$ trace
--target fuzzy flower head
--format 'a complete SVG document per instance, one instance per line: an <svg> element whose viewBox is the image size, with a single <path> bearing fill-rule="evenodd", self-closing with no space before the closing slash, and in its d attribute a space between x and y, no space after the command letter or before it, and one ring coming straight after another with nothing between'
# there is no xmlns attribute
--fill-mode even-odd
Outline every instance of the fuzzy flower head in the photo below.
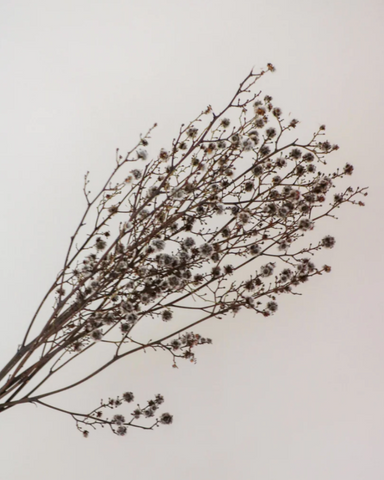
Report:
<svg viewBox="0 0 384 480"><path fill-rule="evenodd" d="M185 196L185 192L184 190L180 188L175 188L172 194L175 199L181 199Z"/></svg>
<svg viewBox="0 0 384 480"><path fill-rule="evenodd" d="M267 129L266 128L265 132L267 139L271 139L275 137L277 133L275 128L272 127Z"/></svg>
<svg viewBox="0 0 384 480"><path fill-rule="evenodd" d="M230 124L230 120L228 118L224 118L223 120L222 118L221 125L224 128L228 128Z"/></svg>
<svg viewBox="0 0 384 480"><path fill-rule="evenodd" d="M254 124L256 128L263 128L265 124L265 123L264 119L260 117L261 118L256 118Z"/></svg>
<svg viewBox="0 0 384 480"><path fill-rule="evenodd" d="M214 154L217 148L217 144L214 142L210 142L208 145L206 152L209 154Z"/></svg>
<svg viewBox="0 0 384 480"><path fill-rule="evenodd" d="M200 253L204 256L206 257L210 256L213 252L213 247L207 243L203 244L199 247L199 249Z"/></svg>
<svg viewBox="0 0 384 480"><path fill-rule="evenodd" d="M140 180L142 176L142 174L141 170L137 169L133 169L131 172L131 173L136 180Z"/></svg>
<svg viewBox="0 0 384 480"><path fill-rule="evenodd" d="M237 217L239 222L239 223L244 224L248 223L251 217L249 213L247 212L240 212Z"/></svg>
<svg viewBox="0 0 384 480"><path fill-rule="evenodd" d="M192 127L187 130L187 136L193 139L194 138L196 138L198 133L198 129L193 127Z"/></svg>
<svg viewBox="0 0 384 480"><path fill-rule="evenodd" d="M272 275L274 270L273 265L269 263L261 267L260 271L262 277L268 277Z"/></svg>
<svg viewBox="0 0 384 480"><path fill-rule="evenodd" d="M267 303L267 309L271 311L272 312L276 312L278 308L278 304L276 302L272 301L271 301Z"/></svg>
<svg viewBox="0 0 384 480"><path fill-rule="evenodd" d="M284 168L287 164L286 160L283 158L281 157L276 160L276 167L280 168Z"/></svg>
<svg viewBox="0 0 384 480"><path fill-rule="evenodd" d="M324 237L322 241L322 245L326 248L333 248L336 242L334 237L327 235L329 236Z"/></svg>
<svg viewBox="0 0 384 480"><path fill-rule="evenodd" d="M300 159L302 155L302 153L300 149L296 148L295 148L291 150L290 154L291 158L296 159Z"/></svg>
<svg viewBox="0 0 384 480"><path fill-rule="evenodd" d="M122 396L124 401L128 403L131 403L134 399L134 394L131 392L124 392Z"/></svg>
<svg viewBox="0 0 384 480"><path fill-rule="evenodd" d="M176 287L180 285L180 279L175 275L170 275L172 276L168 277L168 282L171 288L172 287Z"/></svg>
<svg viewBox="0 0 384 480"><path fill-rule="evenodd" d="M172 424L173 420L173 416L168 413L163 413L160 418L160 423L165 425L169 425Z"/></svg>
<svg viewBox="0 0 384 480"><path fill-rule="evenodd" d="M163 161L166 162L169 158L169 154L165 149L161 149L159 154L159 158Z"/></svg>
<svg viewBox="0 0 384 480"><path fill-rule="evenodd" d="M130 332L129 331L132 326L131 324L124 322L120 324L120 329L123 334L128 333L126 332Z"/></svg>
<svg viewBox="0 0 384 480"><path fill-rule="evenodd" d="M234 270L233 266L229 264L224 266L224 271L226 275L232 275Z"/></svg>
<svg viewBox="0 0 384 480"><path fill-rule="evenodd" d="M278 118L282 115L282 112L280 108L276 107L272 110L273 115Z"/></svg>
<svg viewBox="0 0 384 480"><path fill-rule="evenodd" d="M165 242L163 240L159 239L156 239L152 241L152 245L156 250L160 251L164 249L165 247Z"/></svg>
<svg viewBox="0 0 384 480"><path fill-rule="evenodd" d="M132 303L127 301L122 301L120 304L120 309L122 313L128 313L132 312L134 308Z"/></svg>
<svg viewBox="0 0 384 480"><path fill-rule="evenodd" d="M352 175L354 168L352 165L347 163L344 168L344 173L348 175Z"/></svg>
<svg viewBox="0 0 384 480"><path fill-rule="evenodd" d="M105 249L107 245L106 241L100 237L97 237L96 240L95 246L98 251Z"/></svg>
<svg viewBox="0 0 384 480"><path fill-rule="evenodd" d="M138 318L136 314L134 313L130 313L126 315L126 319L130 324L134 324L137 320Z"/></svg>
<svg viewBox="0 0 384 480"><path fill-rule="evenodd" d="M239 145L241 138L239 134L233 134L230 138L231 143L235 146Z"/></svg>
<svg viewBox="0 0 384 480"><path fill-rule="evenodd" d="M303 158L304 161L308 162L312 162L314 159L315 158L313 154L309 152L305 154L304 154L302 158Z"/></svg>
<svg viewBox="0 0 384 480"><path fill-rule="evenodd" d="M261 147L259 151L260 156L263 157L269 155L271 151L270 147L267 145L265 145Z"/></svg>
<svg viewBox="0 0 384 480"><path fill-rule="evenodd" d="M97 329L91 333L92 340L93 339L95 341L99 341L101 340L103 335L101 330Z"/></svg>
<svg viewBox="0 0 384 480"><path fill-rule="evenodd" d="M255 145L257 145L259 141L259 132L257 130L253 129L252 130L248 132L247 136L253 141Z"/></svg>
<svg viewBox="0 0 384 480"><path fill-rule="evenodd" d="M261 249L259 245L255 244L254 244L249 247L250 254L251 253L253 255L258 255L260 253Z"/></svg>
<svg viewBox="0 0 384 480"><path fill-rule="evenodd" d="M173 315L171 311L169 310L163 310L161 316L162 316L162 320L165 321L170 321L172 319Z"/></svg>
<svg viewBox="0 0 384 480"><path fill-rule="evenodd" d="M138 159L145 160L147 160L148 156L148 154L147 150L143 149L140 149L136 152L137 154Z"/></svg>
<svg viewBox="0 0 384 480"><path fill-rule="evenodd" d="M278 211L278 215L283 218L287 216L289 213L289 211L288 207L283 205Z"/></svg>
<svg viewBox="0 0 384 480"><path fill-rule="evenodd" d="M164 397L160 394L156 394L155 399L156 404L159 405L163 403L164 403Z"/></svg>
<svg viewBox="0 0 384 480"><path fill-rule="evenodd" d="M112 422L115 423L117 425L122 425L125 421L125 417L123 415L117 414L113 416Z"/></svg>
<svg viewBox="0 0 384 480"><path fill-rule="evenodd" d="M255 114L260 116L264 116L266 113L266 108L263 106L261 101L258 100L254 102L253 106Z"/></svg>
<svg viewBox="0 0 384 480"><path fill-rule="evenodd" d="M251 151L254 147L255 145L252 139L248 138L244 138L246 139L242 139L241 144L242 149L245 151Z"/></svg>
<svg viewBox="0 0 384 480"><path fill-rule="evenodd" d="M263 172L263 167L261 165L257 165L253 167L252 172L254 176L259 177Z"/></svg>
<svg viewBox="0 0 384 480"><path fill-rule="evenodd" d="M272 179L273 184L278 185L276 184L280 184L282 180L280 176L279 175L275 175Z"/></svg>
<svg viewBox="0 0 384 480"><path fill-rule="evenodd" d="M184 240L183 244L186 248L190 249L191 248L195 245L195 241L192 237L188 237Z"/></svg>
<svg viewBox="0 0 384 480"><path fill-rule="evenodd" d="M127 431L127 427L121 425L121 426L118 427L115 432L117 435L122 436L126 435Z"/></svg>
<svg viewBox="0 0 384 480"><path fill-rule="evenodd" d="M312 222L307 218L302 218L299 222L298 226L300 230L307 231L313 228L313 222Z"/></svg>
<svg viewBox="0 0 384 480"><path fill-rule="evenodd" d="M248 296L246 297L245 298L245 304L250 307L252 307L253 306L255 301L253 297L252 296Z"/></svg>
<svg viewBox="0 0 384 480"><path fill-rule="evenodd" d="M275 204L273 203L269 203L265 205L263 209L264 212L269 215L275 215L277 212L277 208Z"/></svg>
<svg viewBox="0 0 384 480"><path fill-rule="evenodd" d="M221 270L220 266L214 266L211 271L211 273L213 277L217 277L221 275Z"/></svg>

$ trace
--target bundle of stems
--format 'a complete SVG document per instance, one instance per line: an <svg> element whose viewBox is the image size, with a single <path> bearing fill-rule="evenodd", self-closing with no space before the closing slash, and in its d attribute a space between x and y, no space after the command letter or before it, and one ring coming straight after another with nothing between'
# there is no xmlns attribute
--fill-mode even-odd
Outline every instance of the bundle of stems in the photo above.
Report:
<svg viewBox="0 0 384 480"><path fill-rule="evenodd" d="M46 398L77 387L117 362L146 349L167 352L175 365L179 357L195 362L195 347L212 341L190 330L203 322L247 309L267 317L278 310L277 297L282 294L297 294L299 285L331 269L326 265L319 268L312 262L316 251L334 246L336 240L329 234L310 243L306 241L319 220L334 216L334 211L346 203L364 205L356 196L366 195L366 189L348 187L331 196L330 191L343 177L352 173L353 165L327 172L326 157L339 147L324 139L325 126L321 125L308 141L302 142L292 135L299 122L295 119L285 120L281 109L275 106L271 97L254 91L256 82L275 67L269 65L259 73L250 72L226 107L218 114L210 106L191 122L182 126L171 146L149 155L148 148L153 128L123 158L117 150L113 171L99 192L92 196L87 173L84 185L85 211L70 241L62 268L40 304L16 353L0 372L0 412L27 402L55 409L73 417L79 430L87 437L90 427L107 426L117 435L124 435L129 427L152 429L156 425L172 423L172 415L156 413L164 399L160 394L132 411L130 421L118 413L109 419L104 413L134 399L133 392L124 392L121 397L111 398L86 414L63 409L48 403ZM86 351L107 348L110 357L85 375L54 389L47 388L47 382L75 362L81 362ZM143 342L136 333L142 321L167 324L158 338ZM52 313L44 319L41 312L48 301L53 305Z"/></svg>

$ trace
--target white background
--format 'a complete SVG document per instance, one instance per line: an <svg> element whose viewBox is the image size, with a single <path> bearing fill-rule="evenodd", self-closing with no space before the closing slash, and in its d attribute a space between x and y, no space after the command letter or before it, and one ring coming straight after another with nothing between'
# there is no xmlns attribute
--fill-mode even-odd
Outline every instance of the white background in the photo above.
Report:
<svg viewBox="0 0 384 480"><path fill-rule="evenodd" d="M169 357L144 353L102 375L73 395L56 400L61 405L96 407L100 399L132 389L140 401L160 392L166 397L165 409L174 414L174 425L149 432L132 430L122 439L102 430L83 440L69 417L33 406L21 406L2 414L0 421L0 480L45 479L103 479L116 476L138 480L210 479L317 480L382 480L384 476L383 295L383 164L382 149L384 6L381 0L290 0L222 0L147 0L95 1L2 0L0 7L0 150L1 274L0 361L4 364L15 351L36 306L62 265L64 252L84 206L82 194L83 175L89 169L95 190L112 168L117 146L125 153L154 122L160 123L154 134L154 146L168 146L182 123L192 119L209 104L221 109L253 66L257 71L271 61L278 69L258 84L283 110L302 121L298 132L304 139L325 122L330 140L341 145L331 160L342 166L348 161L356 167L351 184L371 187L366 209L348 206L340 212L340 220L323 223L318 235L334 234L338 244L321 257L333 271L302 286L303 297L281 297L278 314L265 320L247 313L199 328L200 333L212 336L214 345L199 348L197 365L179 362L179 369L172 369Z"/></svg>

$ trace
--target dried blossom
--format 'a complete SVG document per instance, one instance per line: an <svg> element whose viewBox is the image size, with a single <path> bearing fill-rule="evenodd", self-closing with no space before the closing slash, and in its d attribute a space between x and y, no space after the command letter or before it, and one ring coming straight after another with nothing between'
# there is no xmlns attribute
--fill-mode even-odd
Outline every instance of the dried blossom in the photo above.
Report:
<svg viewBox="0 0 384 480"><path fill-rule="evenodd" d="M234 99L219 114L210 107L181 130L170 145L155 152L142 170L138 168L139 160L147 161L151 129L125 157L118 155L113 171L104 187L92 197L85 187L87 209L71 241L63 266L29 327L19 349L0 374L0 412L27 402L49 407L44 398L83 383L116 362L142 351L162 352L170 357L174 367L179 359L196 362L196 349L213 341L189 330L192 325L228 314L235 314L244 308L267 317L278 311L277 295L293 293L313 276L332 270L327 264L319 271L311 258L322 248L334 248L335 240L330 234L313 243L305 243L309 232L324 218L334 216L333 211L347 203L363 205L355 196L366 195L365 188L348 188L327 201L334 186L354 169L350 163L332 172L323 159L339 147L323 139L325 127L321 126L309 143L287 140L284 133L298 124L296 118L285 124L280 107L272 106L272 97L251 93L256 81L274 68L271 63L258 74L251 72L240 86ZM124 436L130 427L149 428L173 423L172 414L156 412L165 399L159 394L142 406L137 405L126 423L126 416L116 412L110 420L107 413L134 401L133 392L125 392L119 397L103 402L89 414L82 415L61 409L75 420L77 427L85 438L95 426L108 426L117 436ZM45 381L68 364L75 364L85 351L110 347L111 357L94 355L99 364L92 373L50 392L43 388ZM54 306L47 318L45 304L51 298ZM155 324L153 332L143 341L142 333ZM175 318L169 325L152 321L159 318L165 322Z"/></svg>

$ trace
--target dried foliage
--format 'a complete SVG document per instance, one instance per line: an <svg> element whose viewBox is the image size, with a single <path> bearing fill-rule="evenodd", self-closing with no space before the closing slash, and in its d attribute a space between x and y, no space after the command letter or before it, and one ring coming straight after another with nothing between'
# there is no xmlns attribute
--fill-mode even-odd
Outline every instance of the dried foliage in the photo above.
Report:
<svg viewBox="0 0 384 480"><path fill-rule="evenodd" d="M334 211L347 203L363 205L356 197L366 194L365 189L349 187L335 194L329 193L339 180L353 171L351 164L327 173L326 157L339 147L324 139L325 127L321 126L306 143L289 139L298 122L295 118L285 122L281 109L275 106L271 97L252 92L256 81L274 67L269 63L266 69L257 74L251 72L240 85L234 97L219 114L209 107L188 125L183 125L171 146L149 154L147 150L151 136L152 128L124 158L117 152L115 168L100 192L92 197L86 175L84 189L86 210L70 242L62 269L41 303L17 352L1 372L0 407L2 411L23 403L42 405L70 414L85 437L91 428L108 425L116 435L124 435L129 427L149 428L173 422L169 413L157 414L164 397L157 395L143 407L137 406L127 420L121 413L107 418L104 412L135 400L131 391L101 404L88 414L67 411L46 402L46 398L82 384L116 362L148 348L169 353L175 366L178 358L195 361L195 347L212 341L190 330L204 321L248 309L267 317L278 309L277 297L282 294L296 294L298 286L314 276L331 271L329 266L317 267L312 260L316 251L335 246L334 238L328 235L308 244L308 236L320 219L334 216ZM85 352L101 347L109 349L110 357L93 371L71 383L52 390L44 390L47 381L74 362L81 362ZM152 322L174 322L178 327L154 340L140 342L135 334L138 326L144 320ZM54 297L54 307L50 317L39 324L42 307ZM185 311L194 317L193 323L181 323Z"/></svg>

